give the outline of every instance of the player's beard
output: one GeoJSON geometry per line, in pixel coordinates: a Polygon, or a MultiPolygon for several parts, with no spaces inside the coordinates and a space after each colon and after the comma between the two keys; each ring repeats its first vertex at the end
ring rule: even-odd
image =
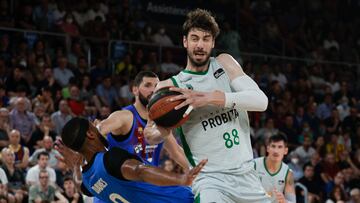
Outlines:
{"type": "Polygon", "coordinates": [[[190,62],[193,67],[201,67],[207,64],[209,60],[210,56],[210,53],[202,52],[201,53],[205,54],[205,59],[202,61],[197,61],[194,59],[195,53],[199,52],[200,51],[196,51],[192,52],[188,50],[187,52],[190,62]]]}
{"type": "Polygon", "coordinates": [[[149,102],[150,96],[152,95],[150,95],[147,97],[145,97],[140,91],[139,94],[139,99],[141,104],[146,108],[149,102]]]}

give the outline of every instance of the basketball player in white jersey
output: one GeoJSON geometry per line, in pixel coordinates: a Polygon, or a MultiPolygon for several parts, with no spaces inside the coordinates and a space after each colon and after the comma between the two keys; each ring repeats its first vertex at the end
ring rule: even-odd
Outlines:
{"type": "Polygon", "coordinates": [[[278,134],[280,135],[274,135],[270,137],[267,147],[267,151],[268,155],[265,157],[259,157],[254,160],[255,164],[255,168],[260,178],[262,184],[267,193],[270,195],[273,203],[279,202],[280,203],[295,203],[296,201],[293,172],[289,168],[287,164],[282,161],[284,157],[288,151],[287,143],[287,139],[284,135],[278,134]]]}
{"type": "MultiPolygon", "coordinates": [[[[254,168],[252,149],[250,141],[250,129],[247,111],[265,111],[268,103],[267,97],[254,81],[244,73],[241,67],[230,54],[221,54],[215,58],[209,56],[215,44],[215,39],[219,33],[219,28],[213,16],[208,11],[197,9],[188,14],[183,27],[183,44],[187,51],[187,64],[185,70],[167,80],[160,82],[157,87],[177,86],[171,89],[182,93],[182,95],[174,97],[172,100],[186,99],[176,107],[176,109],[189,104],[187,112],[191,118],[177,130],[180,134],[184,150],[190,164],[194,167],[201,159],[208,158],[208,163],[193,184],[193,191],[196,196],[196,201],[201,203],[246,202],[271,202],[262,186],[254,168]]],[[[168,133],[144,133],[147,140],[156,142],[160,136],[166,137],[168,133]]],[[[158,129],[148,124],[148,128],[158,129]]]]}

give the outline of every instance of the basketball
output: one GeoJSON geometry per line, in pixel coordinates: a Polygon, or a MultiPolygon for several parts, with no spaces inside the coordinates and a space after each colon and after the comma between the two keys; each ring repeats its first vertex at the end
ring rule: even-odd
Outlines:
{"type": "Polygon", "coordinates": [[[181,94],[181,93],[174,91],[168,90],[172,87],[164,87],[155,92],[151,97],[148,106],[149,114],[149,118],[155,122],[158,126],[169,128],[174,128],[178,127],[184,123],[190,116],[183,117],[183,115],[187,109],[188,105],[176,110],[174,108],[185,100],[169,101],[167,100],[171,98],[181,94]]]}

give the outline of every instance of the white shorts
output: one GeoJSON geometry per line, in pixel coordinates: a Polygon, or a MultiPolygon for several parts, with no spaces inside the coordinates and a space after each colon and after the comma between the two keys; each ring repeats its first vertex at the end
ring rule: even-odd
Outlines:
{"type": "Polygon", "coordinates": [[[262,186],[259,178],[257,174],[253,168],[251,170],[243,174],[235,174],[213,173],[204,173],[200,174],[193,185],[193,192],[196,197],[195,202],[204,203],[266,203],[271,202],[270,198],[266,193],[262,186]]]}

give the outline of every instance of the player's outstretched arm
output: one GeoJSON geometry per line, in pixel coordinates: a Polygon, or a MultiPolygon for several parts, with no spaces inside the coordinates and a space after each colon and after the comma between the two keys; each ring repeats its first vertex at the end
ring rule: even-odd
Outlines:
{"type": "Polygon", "coordinates": [[[132,113],[129,111],[120,110],[114,112],[109,115],[109,117],[103,120],[96,123],[95,124],[100,133],[100,134],[105,135],[111,132],[112,133],[116,135],[126,134],[123,132],[127,132],[127,130],[132,126],[126,126],[128,123],[128,125],[132,124],[132,117],[132,113]],[[130,121],[131,121],[131,122],[127,122],[130,121]]]}
{"type": "Polygon", "coordinates": [[[193,181],[207,162],[207,160],[202,160],[197,166],[193,168],[185,174],[179,174],[171,172],[166,171],[160,168],[155,167],[146,165],[139,161],[134,159],[129,159],[124,162],[121,167],[121,172],[124,178],[128,180],[137,181],[142,181],[150,183],[155,185],[162,186],[187,185],[186,186],[191,185],[193,181]]]}

